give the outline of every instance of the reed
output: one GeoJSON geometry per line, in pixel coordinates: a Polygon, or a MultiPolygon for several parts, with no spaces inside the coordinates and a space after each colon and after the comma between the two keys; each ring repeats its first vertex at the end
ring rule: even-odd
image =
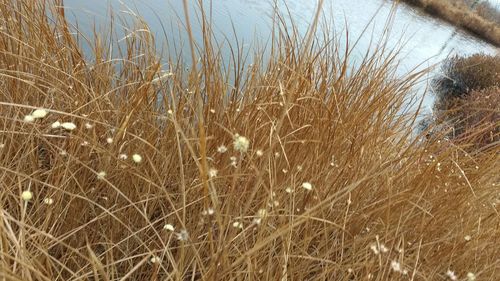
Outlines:
{"type": "Polygon", "coordinates": [[[128,29],[120,49],[112,48],[113,34],[97,36],[87,42],[93,46],[91,55],[84,54],[80,45],[87,39],[65,20],[63,10],[45,1],[1,0],[0,61],[0,276],[5,280],[312,280],[439,280],[447,278],[498,280],[500,270],[498,241],[500,234],[498,211],[498,142],[490,150],[464,151],[465,143],[456,144],[445,139],[423,141],[413,130],[417,112],[407,113],[408,103],[417,102],[411,87],[426,73],[415,73],[401,79],[395,75],[397,52],[384,51],[383,47],[371,51],[353,68],[349,45],[333,40],[329,31],[317,31],[313,26],[304,38],[276,11],[275,26],[268,59],[258,50],[250,64],[244,51],[234,46],[231,57],[223,57],[201,9],[204,41],[198,44],[191,39],[193,67],[187,69],[178,52],[160,58],[146,23],[140,19],[128,29]]]}

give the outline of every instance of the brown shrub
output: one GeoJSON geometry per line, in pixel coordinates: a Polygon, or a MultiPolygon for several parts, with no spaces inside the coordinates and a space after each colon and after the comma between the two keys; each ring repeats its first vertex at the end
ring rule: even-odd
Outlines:
{"type": "Polygon", "coordinates": [[[438,99],[437,106],[437,110],[446,110],[450,108],[449,102],[456,98],[463,97],[473,91],[480,91],[480,90],[499,86],[500,60],[500,56],[493,56],[481,54],[477,54],[467,57],[454,56],[448,59],[442,66],[442,75],[433,80],[434,89],[438,99]]]}
{"type": "Polygon", "coordinates": [[[453,130],[452,134],[455,142],[462,143],[467,143],[473,149],[489,147],[490,145],[500,141],[500,87],[491,87],[483,90],[475,90],[471,92],[463,98],[455,98],[452,102],[448,104],[449,108],[444,115],[445,119],[452,123],[453,130]]]}
{"type": "Polygon", "coordinates": [[[438,124],[447,124],[447,135],[451,137],[455,143],[467,144],[468,148],[475,149],[488,147],[499,140],[500,104],[499,76],[500,66],[500,58],[496,56],[489,56],[481,54],[477,54],[469,57],[453,57],[447,60],[442,67],[443,75],[433,81],[435,92],[437,96],[436,108],[438,112],[438,124]]]}

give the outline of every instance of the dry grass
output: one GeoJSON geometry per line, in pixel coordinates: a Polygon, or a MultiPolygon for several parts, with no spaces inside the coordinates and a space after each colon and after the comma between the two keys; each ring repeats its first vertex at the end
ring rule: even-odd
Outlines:
{"type": "Polygon", "coordinates": [[[444,20],[454,25],[458,26],[482,39],[491,43],[497,46],[500,46],[500,27],[496,21],[489,18],[493,12],[488,10],[484,5],[480,5],[479,10],[473,10],[468,5],[463,2],[454,0],[401,0],[404,2],[421,8],[428,13],[444,20]]]}
{"type": "Polygon", "coordinates": [[[447,110],[443,113],[441,118],[453,126],[451,135],[455,140],[455,142],[464,142],[469,144],[472,149],[480,149],[487,148],[491,145],[496,145],[500,140],[500,89],[497,87],[492,87],[481,90],[475,90],[470,93],[464,98],[453,99],[453,102],[448,104],[447,110]]]}
{"type": "Polygon", "coordinates": [[[460,56],[453,56],[444,61],[441,67],[441,74],[433,80],[433,86],[438,98],[437,108],[447,110],[446,102],[455,98],[463,98],[473,91],[480,91],[486,89],[500,86],[500,56],[496,55],[495,56],[480,54],[473,55],[464,57],[460,56]]]}
{"type": "MultiPolygon", "coordinates": [[[[412,94],[411,87],[422,73],[397,80],[394,74],[394,53],[371,52],[357,68],[350,68],[347,53],[339,53],[340,44],[330,41],[327,32],[300,38],[277,17],[270,58],[246,63],[242,51],[234,49],[232,58],[221,57],[219,48],[212,44],[209,27],[205,28],[203,45],[191,44],[195,63],[188,72],[176,54],[170,56],[171,69],[162,69],[150,32],[131,33],[119,51],[119,59],[111,59],[108,36],[94,38],[93,59],[85,59],[60,10],[47,17],[41,1],[1,0],[0,73],[0,184],[0,276],[5,280],[204,280],[445,280],[452,270],[463,281],[471,271],[480,280],[500,279],[498,142],[486,150],[465,152],[462,147],[443,139],[424,142],[413,136],[414,114],[401,114],[412,94]],[[57,120],[74,123],[77,128],[53,126],[57,120]]],[[[135,28],[148,29],[140,20],[135,28]]]]}
{"type": "Polygon", "coordinates": [[[447,132],[449,137],[453,138],[455,142],[467,142],[472,149],[480,149],[496,143],[500,140],[500,93],[499,89],[500,57],[476,54],[468,57],[455,56],[448,59],[442,66],[442,74],[434,79],[433,84],[437,100],[435,107],[437,111],[438,122],[452,129],[447,132]]]}

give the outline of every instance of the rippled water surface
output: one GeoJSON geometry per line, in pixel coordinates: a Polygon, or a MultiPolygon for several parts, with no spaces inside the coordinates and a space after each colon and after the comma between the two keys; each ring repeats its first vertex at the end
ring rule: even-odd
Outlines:
{"type": "MultiPolygon", "coordinates": [[[[478,52],[492,53],[496,50],[493,46],[479,40],[443,22],[401,4],[396,10],[390,29],[389,47],[403,47],[399,55],[400,61],[399,73],[404,73],[418,66],[425,67],[439,62],[451,54],[470,54],[478,52]]],[[[178,18],[183,18],[182,0],[85,0],[65,0],[66,9],[72,20],[77,20],[82,31],[90,33],[94,20],[103,28],[107,27],[109,10],[129,18],[132,11],[140,15],[149,23],[160,45],[165,35],[171,40],[181,41],[186,38],[178,18]]],[[[205,8],[215,26],[221,40],[225,34],[234,39],[233,27],[238,37],[247,47],[264,43],[269,38],[271,22],[272,6],[271,1],[259,0],[216,0],[205,2],[205,8]]],[[[370,43],[382,38],[386,24],[392,8],[393,1],[385,0],[326,0],[324,7],[324,19],[333,23],[337,34],[345,34],[347,24],[351,42],[364,33],[355,49],[355,53],[362,54],[370,47],[370,43]]],[[[287,6],[300,31],[305,32],[315,12],[317,1],[307,0],[287,0],[287,6]]],[[[200,28],[195,24],[194,33],[196,39],[200,39],[200,28]]],[[[192,21],[197,21],[194,11],[191,15],[192,21]]],[[[285,5],[281,1],[280,9],[285,12],[285,5]]]]}

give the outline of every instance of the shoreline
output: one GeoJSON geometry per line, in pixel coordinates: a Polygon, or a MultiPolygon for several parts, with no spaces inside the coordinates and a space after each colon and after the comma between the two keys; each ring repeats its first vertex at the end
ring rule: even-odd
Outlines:
{"type": "Polygon", "coordinates": [[[419,9],[432,16],[438,18],[447,22],[458,28],[460,28],[480,39],[493,45],[496,47],[500,47],[500,26],[482,17],[476,13],[464,7],[457,6],[445,1],[439,0],[402,0],[401,2],[419,9]]]}

